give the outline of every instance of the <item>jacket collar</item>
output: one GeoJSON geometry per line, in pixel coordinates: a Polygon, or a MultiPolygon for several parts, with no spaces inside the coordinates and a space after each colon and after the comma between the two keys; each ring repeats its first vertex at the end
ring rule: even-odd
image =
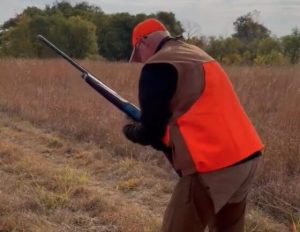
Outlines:
{"type": "Polygon", "coordinates": [[[168,36],[162,39],[162,40],[158,45],[155,51],[156,54],[168,41],[173,40],[178,40],[183,38],[184,37],[180,36],[173,37],[168,36]]]}

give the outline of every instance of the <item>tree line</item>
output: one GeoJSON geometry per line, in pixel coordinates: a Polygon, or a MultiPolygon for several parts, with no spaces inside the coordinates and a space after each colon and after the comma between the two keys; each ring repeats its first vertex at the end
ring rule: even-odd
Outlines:
{"type": "Polygon", "coordinates": [[[204,36],[194,35],[185,30],[181,22],[176,19],[175,15],[171,12],[160,12],[153,14],[141,14],[131,15],[128,13],[105,14],[100,7],[83,2],[73,5],[66,1],[57,2],[51,6],[47,5],[43,10],[36,7],[28,7],[20,14],[15,17],[8,20],[1,25],[0,30],[0,57],[20,57],[33,58],[37,57],[42,58],[55,57],[54,53],[37,41],[36,34],[42,34],[54,43],[73,58],[84,59],[84,58],[97,59],[101,58],[109,60],[128,60],[132,49],[131,44],[131,32],[133,27],[139,22],[149,17],[155,17],[164,23],[172,35],[180,35],[185,32],[184,40],[202,48],[219,61],[226,64],[277,64],[298,63],[300,58],[300,30],[296,28],[292,30],[291,34],[279,38],[271,34],[271,31],[262,24],[255,20],[257,12],[251,12],[239,17],[233,22],[234,32],[231,36],[227,37],[204,36]]]}
{"type": "Polygon", "coordinates": [[[233,22],[234,32],[230,37],[219,37],[191,36],[188,41],[204,49],[215,58],[221,62],[227,64],[257,64],[261,65],[274,64],[289,64],[287,63],[295,64],[299,62],[300,56],[300,30],[297,28],[293,28],[291,34],[279,38],[271,34],[270,30],[256,20],[258,12],[255,11],[239,17],[233,22]]]}

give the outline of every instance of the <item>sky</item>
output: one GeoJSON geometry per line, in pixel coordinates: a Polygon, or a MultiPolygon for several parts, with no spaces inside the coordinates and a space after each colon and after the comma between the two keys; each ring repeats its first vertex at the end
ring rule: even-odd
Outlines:
{"type": "MultiPolygon", "coordinates": [[[[186,30],[193,34],[198,35],[230,36],[233,32],[233,22],[240,16],[244,15],[249,12],[256,10],[260,12],[257,20],[268,28],[274,35],[279,36],[290,34],[293,28],[297,27],[300,28],[300,0],[149,0],[85,0],[86,2],[100,7],[105,13],[128,12],[131,14],[144,13],[148,14],[163,11],[173,12],[178,20],[182,23],[186,30]]],[[[0,24],[22,12],[27,6],[35,6],[42,9],[47,5],[51,5],[58,0],[0,0],[0,24]]],[[[84,0],[69,0],[68,2],[75,4],[84,0]]]]}

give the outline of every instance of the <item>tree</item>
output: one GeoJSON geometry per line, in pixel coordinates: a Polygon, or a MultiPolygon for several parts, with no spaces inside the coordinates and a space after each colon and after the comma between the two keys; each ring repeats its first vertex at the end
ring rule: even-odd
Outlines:
{"type": "Polygon", "coordinates": [[[33,46],[30,40],[29,27],[30,17],[29,17],[25,15],[22,15],[18,17],[18,21],[16,22],[16,26],[4,32],[2,36],[1,49],[1,53],[7,56],[20,57],[34,57],[34,51],[33,46]]]}
{"type": "Polygon", "coordinates": [[[269,37],[271,38],[266,38],[259,41],[257,50],[259,55],[266,55],[270,53],[271,51],[282,52],[281,46],[279,41],[275,38],[273,38],[269,37]]]}
{"type": "Polygon", "coordinates": [[[282,49],[279,40],[275,38],[266,38],[259,41],[257,47],[257,54],[254,60],[255,63],[258,64],[268,65],[269,64],[283,64],[287,63],[287,61],[282,52],[282,49]]]}
{"type": "Polygon", "coordinates": [[[72,16],[74,17],[70,17],[67,21],[67,28],[66,39],[68,42],[68,52],[71,57],[80,58],[84,58],[90,56],[96,55],[97,53],[97,49],[96,26],[92,23],[86,20],[82,19],[78,16],[72,16]]]}
{"type": "Polygon", "coordinates": [[[74,10],[78,10],[82,12],[88,12],[97,14],[98,13],[103,14],[103,12],[101,8],[97,6],[88,4],[87,2],[82,2],[80,3],[79,3],[74,6],[74,10]]]}
{"type": "Polygon", "coordinates": [[[72,6],[69,2],[65,1],[60,1],[62,2],[56,2],[53,6],[48,8],[48,13],[51,15],[59,13],[63,14],[63,16],[68,17],[72,16],[73,11],[73,7],[72,6]]]}
{"type": "Polygon", "coordinates": [[[282,43],[284,54],[288,57],[290,62],[293,64],[299,62],[300,56],[300,29],[296,28],[295,27],[292,31],[291,35],[284,36],[282,39],[282,43]]]}
{"type": "Polygon", "coordinates": [[[132,49],[131,40],[131,31],[135,23],[135,18],[127,13],[119,13],[110,15],[102,31],[100,43],[100,53],[105,57],[111,60],[117,60],[128,59],[130,55],[132,49]]]}
{"type": "Polygon", "coordinates": [[[228,64],[237,64],[241,63],[242,59],[240,53],[243,46],[239,39],[232,37],[225,38],[221,37],[217,38],[213,37],[210,37],[209,42],[209,44],[207,48],[208,53],[210,54],[218,60],[223,63],[228,64]]]}
{"type": "Polygon", "coordinates": [[[224,52],[223,59],[220,61],[226,64],[240,64],[242,61],[241,55],[240,54],[243,47],[243,45],[240,40],[234,37],[229,37],[224,40],[223,50],[223,54],[224,52]]]}
{"type": "Polygon", "coordinates": [[[199,37],[200,31],[201,31],[201,27],[198,23],[194,23],[187,21],[189,22],[185,22],[184,27],[184,38],[186,38],[188,40],[193,40],[199,37]]]}
{"type": "Polygon", "coordinates": [[[287,64],[288,62],[286,58],[282,53],[275,50],[272,50],[269,54],[263,55],[258,55],[254,60],[255,64],[260,65],[278,65],[287,64]]]}
{"type": "Polygon", "coordinates": [[[223,51],[224,49],[224,39],[225,38],[221,37],[216,38],[218,37],[211,36],[210,38],[209,36],[209,44],[207,48],[207,52],[213,57],[219,61],[221,61],[223,57],[224,53],[223,51]]]}
{"type": "Polygon", "coordinates": [[[152,15],[149,16],[154,17],[161,21],[167,28],[169,32],[173,35],[181,35],[184,31],[184,30],[180,22],[181,21],[177,21],[174,13],[170,12],[162,12],[162,11],[152,15]]]}
{"type": "Polygon", "coordinates": [[[40,15],[40,16],[44,16],[47,14],[44,11],[36,7],[27,7],[23,12],[22,14],[24,14],[30,17],[34,17],[40,15]]]}
{"type": "Polygon", "coordinates": [[[204,36],[194,36],[190,37],[187,37],[187,39],[185,39],[186,42],[190,44],[192,44],[205,50],[207,49],[208,45],[209,41],[208,43],[208,38],[204,36]]]}
{"type": "Polygon", "coordinates": [[[44,46],[40,43],[38,41],[36,35],[40,34],[44,36],[49,37],[50,33],[50,30],[52,26],[48,16],[35,15],[31,20],[29,23],[29,27],[28,29],[31,39],[31,43],[33,44],[34,54],[39,57],[48,57],[53,55],[52,51],[51,51],[44,46]]]}
{"type": "Polygon", "coordinates": [[[259,23],[255,20],[255,17],[257,17],[259,13],[258,11],[254,11],[254,12],[238,17],[234,23],[233,22],[235,32],[232,36],[237,38],[244,43],[247,44],[254,41],[255,40],[260,40],[266,38],[270,36],[270,30],[268,29],[263,25],[259,23]]]}

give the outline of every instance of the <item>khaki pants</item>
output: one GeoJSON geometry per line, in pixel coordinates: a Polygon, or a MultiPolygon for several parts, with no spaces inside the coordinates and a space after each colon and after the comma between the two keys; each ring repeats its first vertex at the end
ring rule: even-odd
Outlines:
{"type": "Polygon", "coordinates": [[[206,227],[209,227],[209,231],[222,232],[242,232],[244,229],[244,222],[246,203],[246,199],[257,165],[259,158],[256,158],[247,162],[210,173],[197,173],[182,177],[175,188],[171,199],[165,213],[161,232],[200,232],[204,231],[206,227]]]}

